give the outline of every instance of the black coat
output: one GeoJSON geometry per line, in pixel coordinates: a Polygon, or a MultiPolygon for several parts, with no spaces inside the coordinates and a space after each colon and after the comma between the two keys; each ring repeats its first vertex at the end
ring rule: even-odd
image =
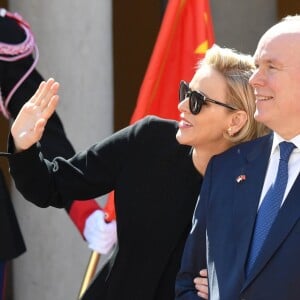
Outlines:
{"type": "Polygon", "coordinates": [[[42,207],[53,206],[62,208],[69,199],[83,199],[99,196],[115,190],[115,205],[116,209],[119,250],[111,268],[106,268],[107,274],[101,273],[96,290],[89,290],[83,299],[98,299],[121,300],[166,300],[174,298],[174,287],[175,277],[178,270],[185,240],[190,229],[192,215],[202,179],[192,164],[191,147],[179,145],[175,137],[177,129],[176,122],[168,121],[154,117],[148,117],[116,133],[85,151],[78,154],[69,160],[57,158],[52,163],[41,161],[38,148],[34,146],[23,152],[10,156],[11,173],[17,186],[26,199],[42,207]]]}

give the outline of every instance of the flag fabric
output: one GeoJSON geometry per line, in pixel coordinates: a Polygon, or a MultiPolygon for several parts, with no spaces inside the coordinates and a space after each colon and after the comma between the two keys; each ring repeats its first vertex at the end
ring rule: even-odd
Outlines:
{"type": "MultiPolygon", "coordinates": [[[[209,0],[169,0],[166,9],[157,39],[139,93],[136,106],[130,122],[131,124],[148,115],[156,115],[160,117],[177,120],[179,117],[177,106],[178,102],[178,90],[180,80],[190,81],[194,74],[196,65],[200,59],[204,57],[206,50],[210,48],[214,42],[214,38],[213,25],[210,11],[209,0]]],[[[111,216],[114,211],[114,203],[113,194],[111,193],[108,198],[105,210],[110,212],[111,216]]]]}
{"type": "Polygon", "coordinates": [[[131,120],[132,123],[147,115],[151,114],[170,119],[178,119],[179,114],[177,109],[178,99],[178,89],[180,80],[190,81],[195,71],[196,64],[204,55],[207,49],[211,47],[214,42],[214,36],[209,4],[208,0],[169,0],[154,49],[139,93],[136,107],[131,120]]]}

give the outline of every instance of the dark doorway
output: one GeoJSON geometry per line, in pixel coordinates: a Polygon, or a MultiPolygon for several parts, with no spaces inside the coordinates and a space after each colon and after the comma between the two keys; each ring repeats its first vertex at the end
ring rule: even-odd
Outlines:
{"type": "Polygon", "coordinates": [[[166,0],[146,1],[135,0],[125,1],[115,0],[113,3],[113,30],[114,58],[114,130],[117,130],[128,125],[135,106],[140,86],[142,82],[160,26],[166,2],[166,0]]]}
{"type": "Polygon", "coordinates": [[[282,0],[277,0],[278,19],[280,20],[282,18],[288,15],[291,15],[300,14],[300,1],[298,0],[288,0],[290,1],[282,0]]]}

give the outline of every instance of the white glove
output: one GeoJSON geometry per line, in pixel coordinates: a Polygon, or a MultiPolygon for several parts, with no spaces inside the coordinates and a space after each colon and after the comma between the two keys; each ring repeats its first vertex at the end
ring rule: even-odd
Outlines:
{"type": "Polygon", "coordinates": [[[107,254],[112,248],[117,241],[116,221],[114,220],[109,223],[105,222],[105,213],[100,210],[96,210],[86,219],[85,226],[83,233],[86,240],[89,248],[99,253],[103,254],[107,254]]]}

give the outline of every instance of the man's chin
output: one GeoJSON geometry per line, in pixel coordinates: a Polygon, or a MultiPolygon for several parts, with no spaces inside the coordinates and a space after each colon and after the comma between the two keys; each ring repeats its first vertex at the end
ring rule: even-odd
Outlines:
{"type": "Polygon", "coordinates": [[[262,122],[263,116],[262,118],[262,113],[258,112],[260,111],[256,109],[255,113],[254,114],[254,119],[258,122],[262,122]]]}

